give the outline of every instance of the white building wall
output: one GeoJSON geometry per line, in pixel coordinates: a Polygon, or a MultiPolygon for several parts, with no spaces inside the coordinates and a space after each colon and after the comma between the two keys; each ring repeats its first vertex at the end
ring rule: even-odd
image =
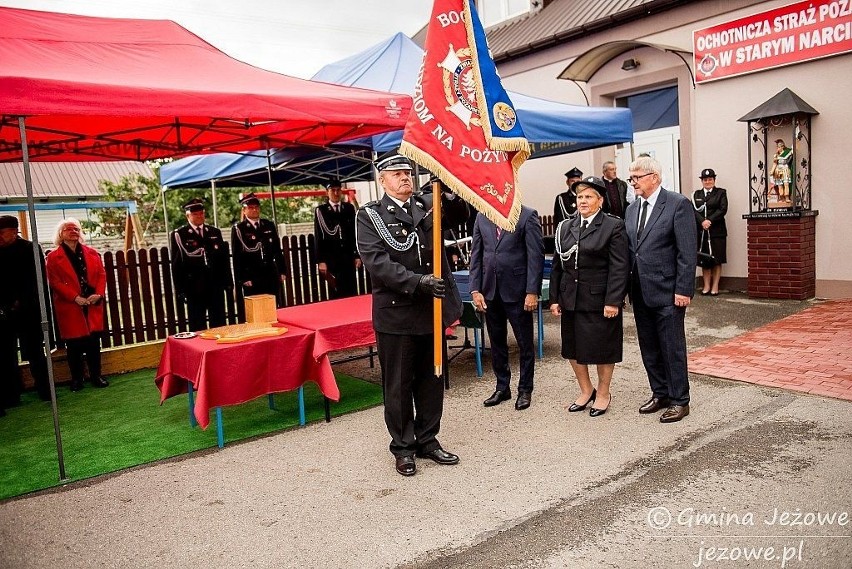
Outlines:
{"type": "MultiPolygon", "coordinates": [[[[852,255],[848,252],[852,237],[852,225],[847,220],[852,207],[847,139],[852,131],[852,115],[849,111],[849,95],[852,91],[852,53],[692,86],[685,64],[674,55],[645,47],[608,62],[584,88],[592,105],[611,106],[613,98],[674,84],[678,84],[681,134],[681,191],[687,195],[701,186],[697,177],[700,168],[715,168],[718,186],[728,188],[728,261],[722,276],[744,283],[748,275],[747,226],[741,215],[749,213],[747,125],[736,120],[787,87],[821,113],[812,120],[812,208],[820,212],[816,220],[817,297],[852,297],[852,255]],[[621,71],[621,61],[629,56],[641,61],[638,70],[621,71]]],[[[790,2],[703,2],[654,17],[499,65],[506,88],[566,103],[586,104],[581,91],[575,83],[555,78],[578,55],[595,46],[610,41],[634,39],[679,47],[691,51],[692,31],[776,7],[790,2]]],[[[520,169],[524,203],[550,215],[555,194],[565,190],[563,173],[574,166],[599,176],[602,161],[614,158],[615,147],[529,161],[520,169]]]]}

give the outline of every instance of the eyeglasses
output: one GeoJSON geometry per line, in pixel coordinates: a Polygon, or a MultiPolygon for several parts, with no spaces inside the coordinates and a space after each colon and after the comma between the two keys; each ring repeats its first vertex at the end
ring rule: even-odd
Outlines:
{"type": "Polygon", "coordinates": [[[637,182],[641,179],[654,174],[652,171],[651,173],[647,173],[640,176],[629,176],[628,181],[632,184],[637,182]]]}

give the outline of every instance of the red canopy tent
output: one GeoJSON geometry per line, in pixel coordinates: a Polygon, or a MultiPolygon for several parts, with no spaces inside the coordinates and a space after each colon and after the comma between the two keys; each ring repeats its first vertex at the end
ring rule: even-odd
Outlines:
{"type": "Polygon", "coordinates": [[[17,116],[25,117],[30,160],[62,160],[149,159],[199,153],[286,147],[296,143],[323,146],[338,141],[403,128],[411,106],[411,97],[308,81],[274,73],[235,60],[172,21],[100,18],[0,7],[0,161],[23,161],[17,116]]]}
{"type": "MultiPolygon", "coordinates": [[[[172,21],[97,18],[0,7],[0,162],[23,162],[32,238],[38,256],[37,236],[29,161],[34,160],[143,160],[199,153],[280,148],[297,144],[321,146],[403,128],[412,105],[411,97],[302,80],[266,71],[231,58],[172,21]]],[[[60,479],[66,478],[55,394],[52,402],[60,479]]],[[[40,293],[44,346],[49,346],[47,311],[40,293]]],[[[53,366],[49,364],[49,381],[54,392],[53,366]]],[[[41,284],[41,265],[36,262],[37,282],[41,284]]]]}

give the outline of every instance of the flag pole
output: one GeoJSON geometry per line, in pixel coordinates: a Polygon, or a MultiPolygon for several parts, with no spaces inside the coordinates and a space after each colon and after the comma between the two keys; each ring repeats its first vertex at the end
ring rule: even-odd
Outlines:
{"type": "MultiPolygon", "coordinates": [[[[433,220],[433,273],[436,278],[442,278],[443,243],[441,203],[442,193],[441,183],[436,179],[432,184],[433,206],[432,210],[433,220]]],[[[436,377],[442,378],[443,351],[444,331],[442,319],[442,299],[434,297],[433,308],[433,358],[436,377]]]]}

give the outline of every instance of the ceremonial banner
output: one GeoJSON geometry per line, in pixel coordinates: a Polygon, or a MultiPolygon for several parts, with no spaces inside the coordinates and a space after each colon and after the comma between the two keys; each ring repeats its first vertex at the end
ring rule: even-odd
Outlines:
{"type": "Polygon", "coordinates": [[[424,56],[414,93],[414,104],[405,128],[400,152],[431,171],[448,186],[501,228],[513,231],[517,223],[521,207],[521,197],[518,187],[517,170],[530,154],[529,147],[511,101],[502,86],[487,45],[485,34],[473,4],[468,0],[436,0],[428,26],[424,56]]]}

